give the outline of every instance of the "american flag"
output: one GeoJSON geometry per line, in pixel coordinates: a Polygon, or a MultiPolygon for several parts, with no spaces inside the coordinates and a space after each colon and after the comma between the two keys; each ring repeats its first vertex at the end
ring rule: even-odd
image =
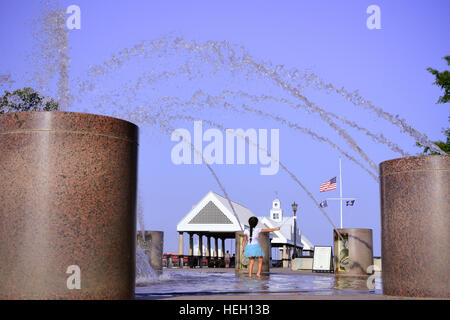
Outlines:
{"type": "Polygon", "coordinates": [[[332,190],[336,189],[336,177],[333,178],[327,181],[320,186],[320,192],[323,192],[332,190]]]}

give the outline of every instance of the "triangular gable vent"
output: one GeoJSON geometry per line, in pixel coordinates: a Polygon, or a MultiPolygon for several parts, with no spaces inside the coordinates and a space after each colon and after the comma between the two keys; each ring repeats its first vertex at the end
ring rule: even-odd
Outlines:
{"type": "Polygon", "coordinates": [[[206,204],[204,208],[199,211],[199,213],[187,224],[233,224],[233,222],[211,201],[206,204]]]}

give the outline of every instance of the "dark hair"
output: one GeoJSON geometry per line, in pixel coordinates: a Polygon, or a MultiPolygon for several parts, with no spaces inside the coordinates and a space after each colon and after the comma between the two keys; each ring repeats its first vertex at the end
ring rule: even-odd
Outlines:
{"type": "Polygon", "coordinates": [[[252,242],[252,238],[253,228],[255,228],[258,223],[258,218],[254,216],[250,217],[252,218],[249,218],[248,222],[250,227],[250,241],[248,242],[252,242]]]}

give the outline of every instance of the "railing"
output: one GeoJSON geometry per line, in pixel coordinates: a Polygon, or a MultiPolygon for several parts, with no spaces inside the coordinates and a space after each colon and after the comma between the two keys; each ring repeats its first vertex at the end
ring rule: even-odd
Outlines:
{"type": "MultiPolygon", "coordinates": [[[[163,267],[166,268],[226,268],[225,261],[223,257],[215,257],[195,256],[172,254],[167,254],[167,253],[163,255],[163,267]]],[[[278,260],[272,259],[270,261],[270,268],[279,268],[283,267],[283,259],[278,260]]],[[[229,268],[235,268],[235,256],[230,258],[229,268]]],[[[313,258],[313,254],[308,256],[300,256],[303,258],[313,258]]],[[[291,261],[290,257],[287,259],[290,263],[291,261]]]]}
{"type": "MultiPolygon", "coordinates": [[[[163,267],[166,268],[226,268],[226,263],[224,257],[216,257],[194,256],[185,255],[169,254],[163,254],[163,267]]],[[[235,258],[231,256],[228,268],[234,268],[235,262],[235,258]]]]}

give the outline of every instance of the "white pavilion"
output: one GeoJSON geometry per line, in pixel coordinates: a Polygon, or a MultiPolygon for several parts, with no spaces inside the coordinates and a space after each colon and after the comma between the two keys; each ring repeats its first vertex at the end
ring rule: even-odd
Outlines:
{"type": "MultiPolygon", "coordinates": [[[[256,215],[251,212],[248,208],[236,202],[231,201],[232,207],[226,198],[210,190],[181,220],[177,225],[177,231],[179,234],[179,246],[178,255],[184,256],[184,233],[188,233],[189,239],[188,256],[218,257],[222,256],[226,252],[225,247],[225,240],[230,239],[234,242],[236,231],[240,231],[247,227],[249,218],[256,215]],[[197,243],[194,247],[194,236],[197,236],[197,243]],[[214,250],[211,245],[211,237],[214,241],[214,250]],[[206,247],[204,244],[203,239],[206,238],[206,247]],[[221,241],[221,248],[219,248],[219,238],[221,241]],[[206,248],[202,250],[199,248],[206,248]]],[[[293,217],[283,217],[283,212],[279,199],[275,199],[272,204],[269,217],[258,217],[259,221],[258,227],[263,228],[274,228],[280,226],[280,230],[272,233],[271,242],[273,248],[279,248],[280,252],[281,260],[290,260],[290,253],[294,245],[293,241],[294,229],[293,217]]],[[[297,225],[297,248],[301,248],[305,254],[313,251],[313,246],[309,240],[302,234],[297,225]]],[[[232,244],[230,253],[235,248],[232,244]]]]}

